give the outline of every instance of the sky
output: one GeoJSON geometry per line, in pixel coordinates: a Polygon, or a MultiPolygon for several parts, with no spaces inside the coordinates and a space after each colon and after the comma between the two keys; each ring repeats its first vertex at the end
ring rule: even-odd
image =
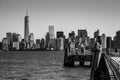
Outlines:
{"type": "Polygon", "coordinates": [[[26,14],[26,8],[28,9],[29,21],[29,25],[30,33],[34,33],[35,39],[40,38],[44,38],[46,34],[49,30],[48,26],[50,25],[54,25],[55,32],[54,32],[56,35],[56,31],[64,31],[65,35],[68,36],[68,33],[74,30],[77,36],[77,30],[80,29],[87,29],[88,33],[88,36],[93,37],[93,33],[98,29],[100,30],[100,34],[104,33],[108,36],[112,36],[112,37],[116,35],[116,31],[120,30],[120,0],[0,0],[0,42],[4,36],[5,38],[6,36],[6,32],[14,32],[20,34],[22,37],[23,39],[24,35],[24,18],[26,14]]]}

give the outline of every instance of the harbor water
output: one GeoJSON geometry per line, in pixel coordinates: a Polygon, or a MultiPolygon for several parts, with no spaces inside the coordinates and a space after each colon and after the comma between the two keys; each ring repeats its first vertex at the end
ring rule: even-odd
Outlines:
{"type": "Polygon", "coordinates": [[[64,55],[64,51],[1,51],[0,54],[0,80],[90,80],[90,70],[92,70],[88,67],[64,67],[63,65],[64,55]]]}

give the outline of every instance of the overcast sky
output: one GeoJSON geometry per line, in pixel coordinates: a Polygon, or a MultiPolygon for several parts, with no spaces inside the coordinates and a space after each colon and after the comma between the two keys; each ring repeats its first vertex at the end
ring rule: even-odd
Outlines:
{"type": "Polygon", "coordinates": [[[6,36],[6,32],[15,32],[21,34],[22,38],[24,37],[24,17],[26,14],[26,8],[28,8],[29,15],[29,19],[30,23],[29,24],[29,28],[31,33],[34,33],[36,39],[37,38],[41,38],[45,36],[46,32],[48,32],[48,26],[50,25],[54,25],[55,27],[55,33],[56,35],[56,31],[64,31],[66,36],[68,35],[68,33],[72,31],[72,30],[76,32],[77,35],[77,29],[84,29],[86,28],[90,37],[93,37],[93,33],[98,29],[100,29],[100,34],[104,33],[108,36],[115,36],[116,32],[116,31],[120,30],[120,0],[0,0],[0,42],[2,38],[6,36]]]}

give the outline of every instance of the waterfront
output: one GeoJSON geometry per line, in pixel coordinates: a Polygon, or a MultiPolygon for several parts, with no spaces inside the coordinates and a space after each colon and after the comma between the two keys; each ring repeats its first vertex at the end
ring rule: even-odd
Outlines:
{"type": "Polygon", "coordinates": [[[0,52],[0,80],[44,80],[42,79],[48,80],[52,79],[52,80],[56,79],[54,80],[89,80],[90,78],[90,68],[86,67],[65,67],[63,66],[64,52],[62,51],[8,51],[0,52]]]}

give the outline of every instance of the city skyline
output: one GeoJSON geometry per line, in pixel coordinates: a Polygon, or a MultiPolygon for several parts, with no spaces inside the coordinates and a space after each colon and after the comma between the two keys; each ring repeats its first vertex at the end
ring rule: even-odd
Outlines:
{"type": "Polygon", "coordinates": [[[29,25],[30,33],[34,33],[35,37],[35,39],[40,38],[38,39],[43,38],[48,31],[48,26],[51,25],[55,26],[54,33],[56,36],[56,31],[64,31],[66,37],[67,35],[68,37],[68,33],[72,31],[75,31],[76,35],[78,29],[84,29],[86,28],[88,32],[88,36],[93,37],[93,33],[98,29],[100,29],[100,34],[104,33],[108,36],[115,36],[117,30],[118,31],[120,27],[120,15],[119,17],[120,10],[119,12],[120,5],[120,1],[113,0],[115,1],[110,0],[102,1],[104,0],[99,1],[91,0],[92,1],[88,1],[74,0],[76,1],[68,0],[60,0],[62,1],[54,0],[48,0],[50,1],[44,0],[20,0],[22,1],[14,0],[0,0],[0,8],[1,12],[0,17],[1,17],[0,22],[1,22],[0,37],[0,41],[2,41],[2,38],[5,37],[7,32],[12,32],[19,33],[24,39],[24,17],[26,14],[26,9],[27,7],[29,11],[30,23],[29,25]]]}

